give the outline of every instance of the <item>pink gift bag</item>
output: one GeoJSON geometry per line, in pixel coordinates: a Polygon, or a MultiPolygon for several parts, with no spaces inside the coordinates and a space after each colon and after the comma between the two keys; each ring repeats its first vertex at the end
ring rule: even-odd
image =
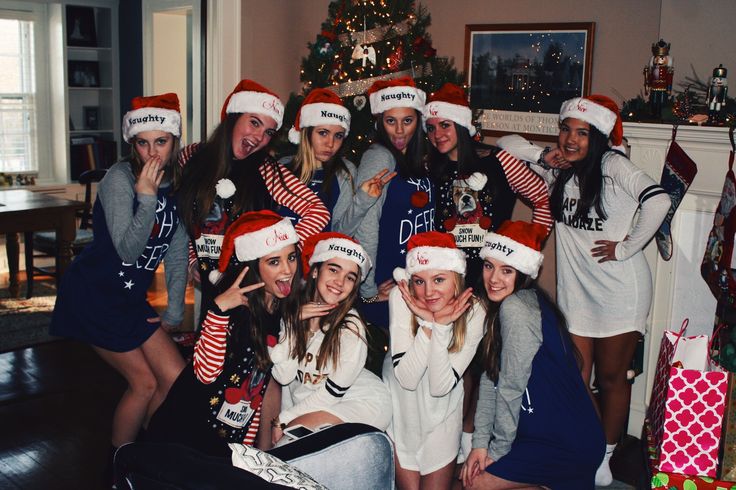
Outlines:
{"type": "Polygon", "coordinates": [[[717,473],[719,445],[728,386],[728,373],[715,367],[710,371],[670,367],[662,439],[659,458],[659,471],[701,476],[715,477],[717,473]]]}

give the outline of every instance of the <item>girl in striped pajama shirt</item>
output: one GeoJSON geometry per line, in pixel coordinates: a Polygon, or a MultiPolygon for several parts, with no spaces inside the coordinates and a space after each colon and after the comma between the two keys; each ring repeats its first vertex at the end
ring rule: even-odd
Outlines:
{"type": "Polygon", "coordinates": [[[230,455],[229,442],[254,444],[261,423],[263,402],[271,378],[269,348],[275,345],[279,323],[293,290],[298,287],[300,270],[297,233],[289,220],[271,211],[246,212],[229,227],[224,239],[217,272],[210,275],[219,293],[213,300],[202,323],[202,332],[195,346],[194,359],[187,366],[172,387],[166,399],[152,419],[147,434],[148,441],[183,444],[213,456],[230,455]]]}

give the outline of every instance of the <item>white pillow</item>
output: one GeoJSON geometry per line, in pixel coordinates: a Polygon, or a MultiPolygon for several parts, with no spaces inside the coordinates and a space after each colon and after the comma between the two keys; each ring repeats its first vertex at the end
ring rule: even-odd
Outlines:
{"type": "Polygon", "coordinates": [[[321,485],[301,470],[289,464],[270,454],[248,445],[229,443],[232,453],[232,462],[234,466],[249,472],[268,482],[302,490],[328,490],[326,486],[321,485]]]}

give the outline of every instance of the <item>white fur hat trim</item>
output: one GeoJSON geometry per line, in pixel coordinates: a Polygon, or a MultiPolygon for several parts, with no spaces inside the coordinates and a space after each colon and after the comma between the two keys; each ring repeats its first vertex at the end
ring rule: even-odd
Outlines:
{"type": "Polygon", "coordinates": [[[345,129],[345,135],[349,134],[351,116],[349,110],[345,107],[341,105],[328,103],[312,103],[301,106],[296,123],[300,128],[298,131],[294,125],[288,132],[288,139],[293,144],[299,144],[300,140],[300,130],[304,128],[325,125],[337,125],[345,129]]]}
{"type": "Polygon", "coordinates": [[[588,99],[578,97],[566,101],[562,104],[560,112],[559,120],[562,121],[567,118],[575,118],[587,122],[602,132],[604,135],[609,136],[615,125],[617,118],[616,114],[607,108],[588,99]]]}
{"type": "Polygon", "coordinates": [[[484,239],[484,245],[481,249],[479,254],[482,259],[493,258],[498,260],[535,279],[542,264],[543,260],[543,254],[506,236],[491,232],[489,232],[484,239]]]}
{"type": "Polygon", "coordinates": [[[175,110],[153,107],[145,107],[127,112],[123,118],[123,125],[122,129],[123,137],[126,142],[130,142],[132,138],[140,132],[149,131],[163,131],[168,132],[177,137],[181,137],[181,116],[179,112],[175,110]]]}
{"type": "Polygon", "coordinates": [[[360,267],[362,278],[366,277],[372,266],[370,258],[362,246],[354,241],[341,238],[329,238],[318,242],[315,247],[313,253],[308,262],[310,266],[316,263],[324,262],[332,258],[342,258],[356,263],[360,267]]]}
{"type": "Polygon", "coordinates": [[[275,224],[255,231],[242,234],[234,239],[234,249],[236,257],[240,262],[244,262],[254,260],[280,250],[288,245],[298,243],[298,237],[291,222],[287,217],[275,224]]]}
{"type": "Polygon", "coordinates": [[[405,85],[403,86],[390,86],[370,94],[369,98],[371,109],[371,113],[375,115],[397,107],[406,107],[413,108],[421,113],[424,108],[426,97],[425,92],[418,88],[405,85]]]}
{"type": "Polygon", "coordinates": [[[434,101],[429,103],[424,107],[422,121],[424,129],[426,130],[426,121],[431,118],[448,119],[468,129],[470,136],[476,135],[476,129],[472,122],[472,113],[471,108],[442,101],[434,101]]]}
{"type": "Polygon", "coordinates": [[[406,255],[406,273],[410,276],[420,271],[432,269],[451,271],[464,275],[466,271],[466,258],[464,252],[458,249],[445,247],[420,246],[409,250],[406,255]]]}
{"type": "Polygon", "coordinates": [[[283,121],[284,107],[279,98],[271,94],[265,92],[247,91],[241,91],[232,95],[229,101],[226,109],[226,113],[248,113],[261,114],[269,116],[275,120],[277,124],[277,130],[281,127],[283,121]]]}

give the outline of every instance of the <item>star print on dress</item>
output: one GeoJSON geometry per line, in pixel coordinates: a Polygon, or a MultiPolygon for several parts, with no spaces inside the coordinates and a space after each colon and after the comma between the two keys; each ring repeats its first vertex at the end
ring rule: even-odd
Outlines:
{"type": "Polygon", "coordinates": [[[131,280],[125,282],[125,289],[130,289],[131,291],[134,284],[135,283],[131,280]]]}
{"type": "Polygon", "coordinates": [[[211,397],[209,402],[210,406],[214,406],[218,404],[219,404],[219,397],[211,397]]]}
{"type": "Polygon", "coordinates": [[[123,277],[124,276],[124,272],[123,271],[119,271],[118,275],[119,277],[123,277]]]}

